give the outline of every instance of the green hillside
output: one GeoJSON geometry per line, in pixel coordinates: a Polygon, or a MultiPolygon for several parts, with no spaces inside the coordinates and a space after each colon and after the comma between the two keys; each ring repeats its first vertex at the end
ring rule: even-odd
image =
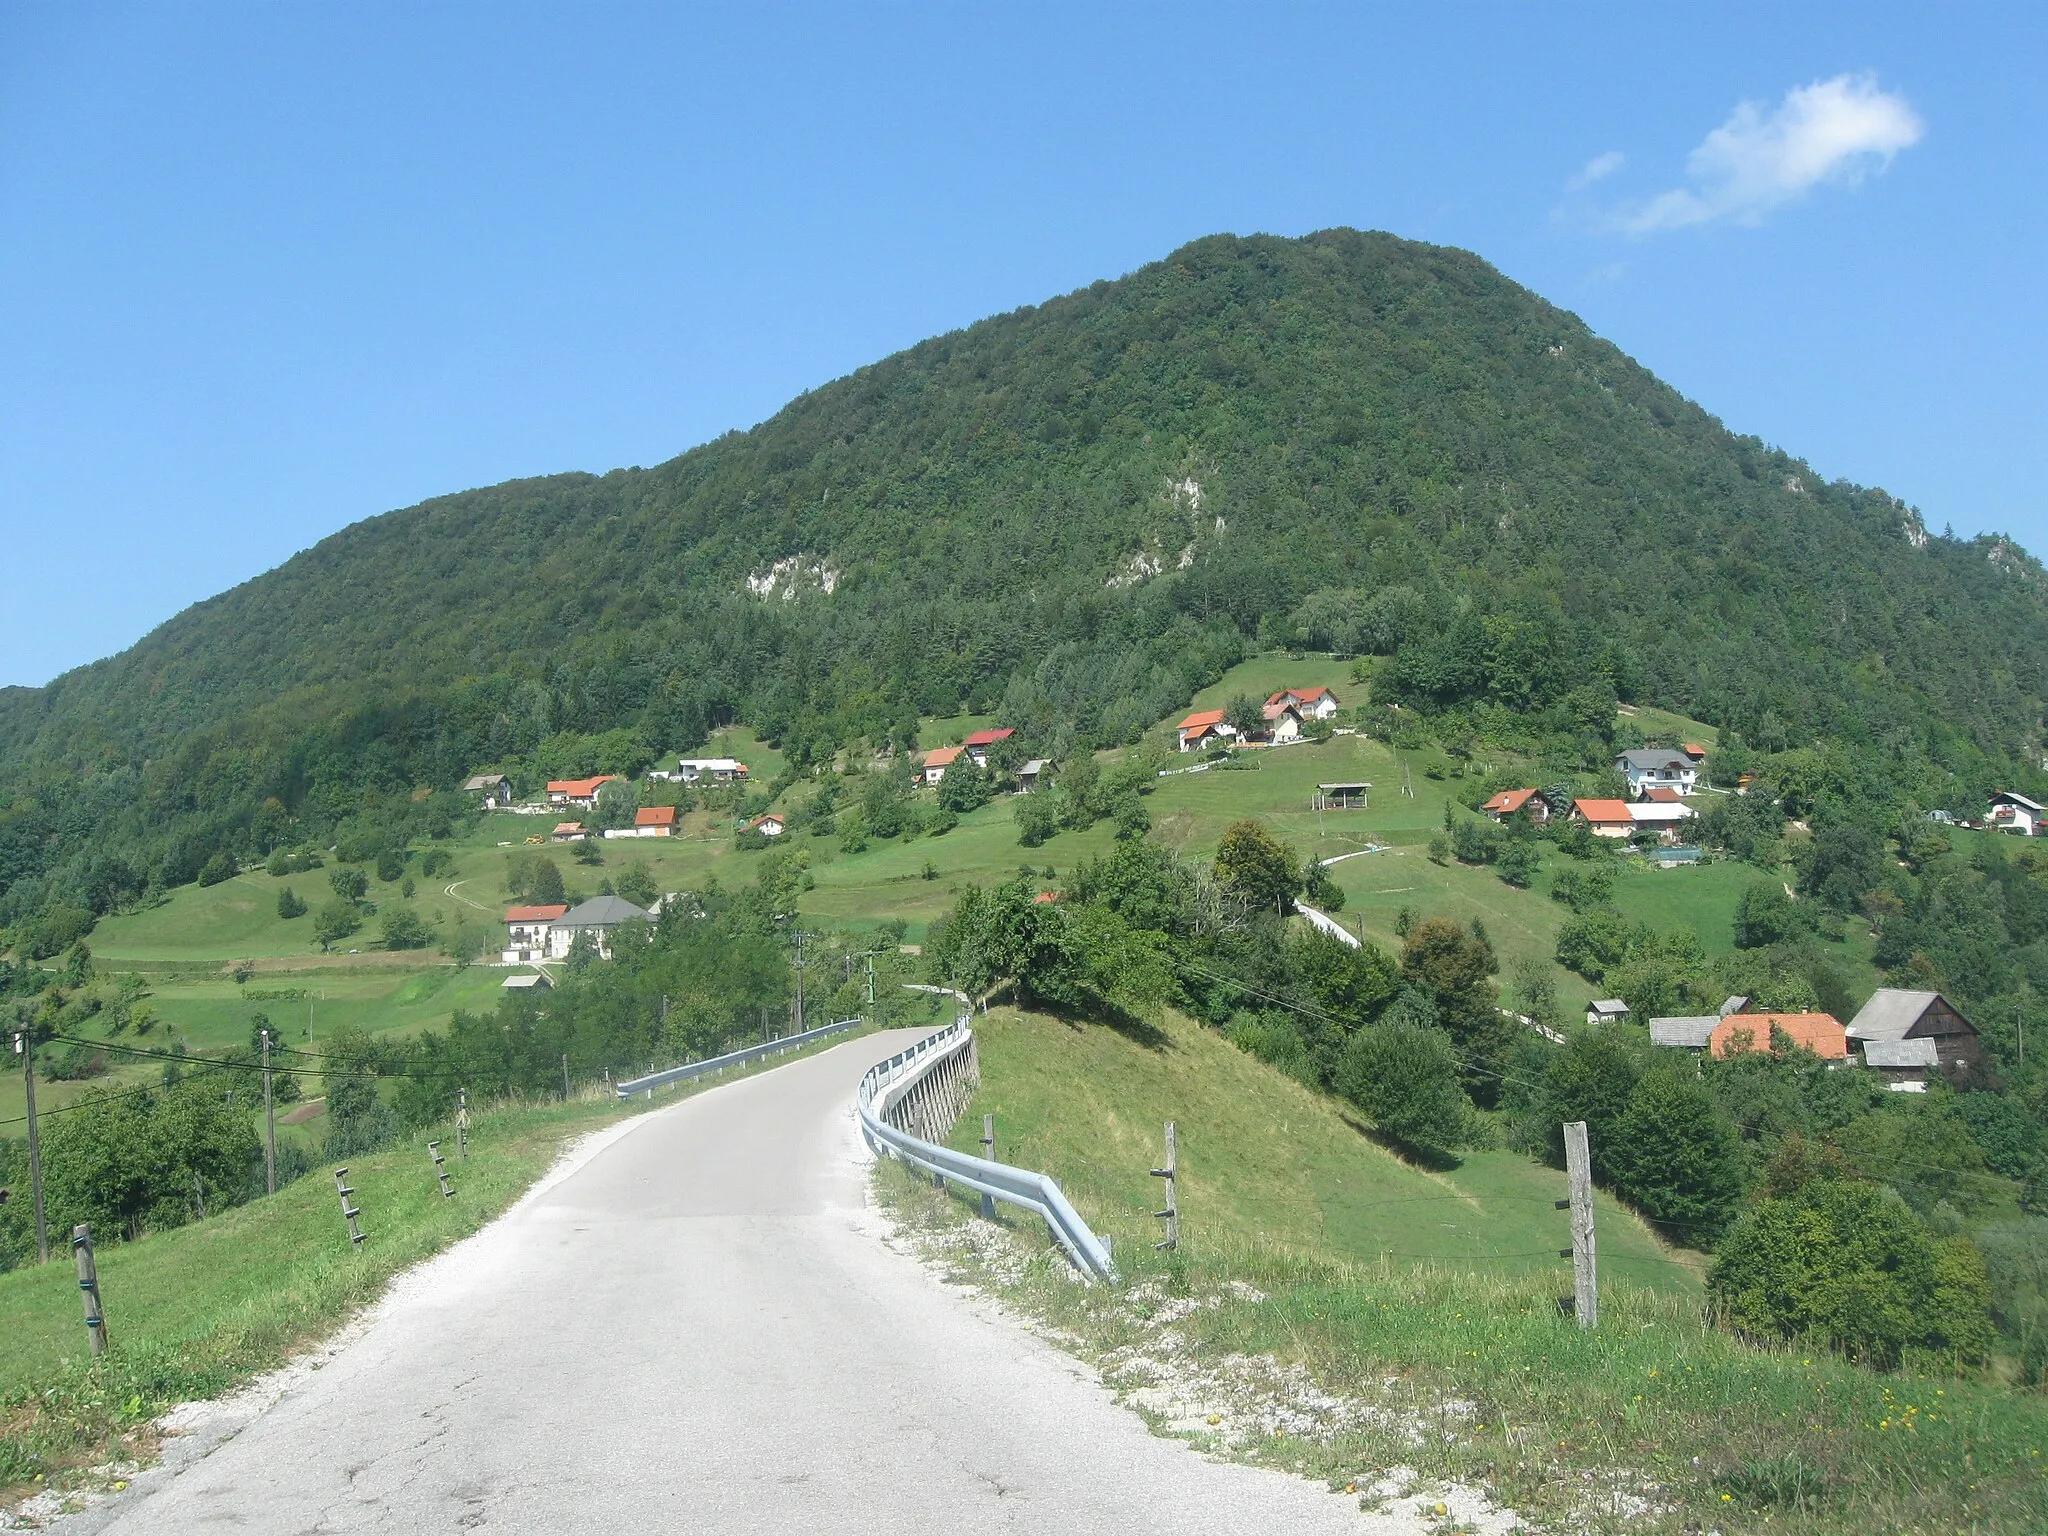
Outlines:
{"type": "Polygon", "coordinates": [[[802,764],[837,746],[911,744],[919,717],[1002,716],[1051,756],[1135,739],[1247,653],[1277,642],[1382,655],[1374,693],[1465,733],[1516,729],[1569,744],[1612,701],[1684,711],[1768,754],[1825,741],[1887,744],[1884,794],[1966,807],[2000,781],[2039,784],[2029,751],[2048,684],[2040,567],[2006,541],[1926,536],[1917,515],[1881,492],[1824,482],[1794,457],[1729,433],[1579,323],[1465,252],[1339,229],[1295,240],[1214,236],[1121,278],[934,339],[803,396],[770,420],[653,467],[509,483],[365,520],[254,580],[185,612],[124,654],[0,698],[0,923],[25,920],[55,901],[100,914],[192,879],[214,855],[444,827],[458,805],[414,796],[497,764],[530,788],[549,773],[638,766],[738,718],[802,764]]]}

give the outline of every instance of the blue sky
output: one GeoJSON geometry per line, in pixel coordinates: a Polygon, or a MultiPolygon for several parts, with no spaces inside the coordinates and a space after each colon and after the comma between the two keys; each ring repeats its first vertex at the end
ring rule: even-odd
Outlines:
{"type": "Polygon", "coordinates": [[[1733,426],[1807,457],[1822,473],[1882,485],[1961,533],[1997,529],[2048,547],[2048,99],[2048,9],[1851,6],[818,7],[0,4],[0,683],[33,683],[127,645],[186,605],[249,578],[347,523],[436,494],[525,474],[656,463],[918,338],[1134,268],[1201,234],[1361,226],[1466,247],[1570,310],[1733,426]]]}

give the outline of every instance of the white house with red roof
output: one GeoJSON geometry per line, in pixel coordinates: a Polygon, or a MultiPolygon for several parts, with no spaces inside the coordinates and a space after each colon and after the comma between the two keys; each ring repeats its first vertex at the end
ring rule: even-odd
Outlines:
{"type": "Polygon", "coordinates": [[[611,782],[623,782],[621,776],[606,774],[583,779],[547,782],[547,795],[551,805],[571,805],[586,809],[594,808],[599,790],[605,784],[611,782]]]}
{"type": "Polygon", "coordinates": [[[1179,749],[1183,752],[1198,750],[1223,744],[1237,734],[1225,721],[1223,708],[1192,712],[1177,727],[1179,735],[1179,749]]]}
{"type": "Polygon", "coordinates": [[[942,781],[946,771],[965,751],[965,747],[949,746],[934,749],[924,755],[921,761],[921,778],[926,785],[936,785],[942,781]]]}
{"type": "Polygon", "coordinates": [[[989,749],[1016,734],[1013,728],[999,728],[979,731],[970,734],[965,738],[963,749],[979,768],[987,769],[989,749]]]}
{"type": "Polygon", "coordinates": [[[1280,702],[1269,702],[1261,708],[1264,725],[1263,738],[1274,744],[1286,744],[1300,741],[1304,735],[1302,717],[1295,705],[1284,700],[1280,702]]]}
{"type": "Polygon", "coordinates": [[[633,826],[609,829],[604,834],[607,839],[630,838],[673,837],[677,821],[677,808],[673,806],[642,807],[636,811],[633,826]]]}
{"type": "Polygon", "coordinates": [[[1312,719],[1319,720],[1332,718],[1342,706],[1336,695],[1326,686],[1284,689],[1271,695],[1266,702],[1268,710],[1277,704],[1291,705],[1304,720],[1312,719]]]}
{"type": "Polygon", "coordinates": [[[787,827],[781,813],[769,812],[750,821],[743,830],[761,833],[764,837],[773,838],[780,837],[787,827]]]}
{"type": "Polygon", "coordinates": [[[509,932],[500,959],[507,964],[528,963],[544,958],[549,930],[554,922],[564,916],[569,909],[565,904],[516,905],[506,910],[504,921],[509,932]]]}
{"type": "Polygon", "coordinates": [[[1538,824],[1547,823],[1550,812],[1548,803],[1543,800],[1538,790],[1532,787],[1500,791],[1481,806],[1482,813],[1497,821],[1502,821],[1511,816],[1526,811],[1532,821],[1538,824]]]}

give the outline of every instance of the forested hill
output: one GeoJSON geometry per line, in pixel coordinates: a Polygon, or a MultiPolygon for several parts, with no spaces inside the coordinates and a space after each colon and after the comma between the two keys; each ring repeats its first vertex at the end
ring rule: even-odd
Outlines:
{"type": "Polygon", "coordinates": [[[370,519],[171,621],[127,652],[0,701],[0,885],[49,879],[94,836],[182,866],[204,847],[247,852],[265,799],[317,831],[365,792],[447,783],[478,764],[514,761],[556,733],[631,728],[650,748],[687,748],[715,721],[739,717],[802,749],[901,732],[907,715],[999,706],[1055,748],[1129,738],[1250,644],[1281,641],[1391,655],[1379,691],[1428,711],[1540,711],[1586,688],[1683,709],[1772,751],[1826,736],[1967,766],[1974,781],[2032,756],[2048,681],[2043,570],[2007,540],[1929,537],[1916,515],[1883,492],[1823,482],[1795,458],[1733,434],[1562,312],[1464,252],[1339,229],[1299,239],[1211,237],[1135,273],[929,341],[799,398],[770,420],[653,468],[510,482],[370,519]]]}

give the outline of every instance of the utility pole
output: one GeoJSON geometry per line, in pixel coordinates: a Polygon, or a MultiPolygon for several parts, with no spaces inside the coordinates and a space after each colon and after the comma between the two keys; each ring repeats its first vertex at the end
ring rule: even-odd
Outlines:
{"type": "Polygon", "coordinates": [[[794,963],[797,983],[795,995],[796,1033],[800,1035],[804,1032],[804,973],[807,963],[804,946],[807,935],[799,928],[795,932],[796,955],[794,963]]]}
{"type": "Polygon", "coordinates": [[[458,1138],[458,1155],[460,1160],[466,1160],[469,1123],[466,1088],[460,1088],[458,1092],[458,1109],[456,1119],[458,1138]]]}
{"type": "Polygon", "coordinates": [[[276,1142],[270,1047],[270,1031],[265,1027],[261,1032],[264,1098],[266,1114],[266,1162],[267,1192],[273,1196],[276,1192],[276,1142]]]}
{"type": "Polygon", "coordinates": [[[873,960],[873,952],[869,952],[864,957],[866,968],[866,1002],[871,1010],[875,1003],[875,982],[873,960]]]}
{"type": "Polygon", "coordinates": [[[30,1164],[32,1200],[39,1264],[47,1263],[49,1255],[39,1144],[32,1048],[26,1030],[18,1030],[14,1036],[14,1050],[22,1058],[26,1102],[28,1151],[30,1164]]]}
{"type": "Polygon", "coordinates": [[[569,1062],[567,1053],[563,1053],[561,1059],[562,1075],[564,1087],[564,1099],[566,1103],[571,1097],[569,1062]]]}
{"type": "Polygon", "coordinates": [[[1597,1276],[1593,1196],[1586,1122],[1580,1121],[1563,1125],[1569,1184],[1569,1199],[1557,1204],[1571,1212],[1571,1247],[1560,1253],[1573,1259],[1573,1309],[1579,1328],[1591,1329],[1597,1326],[1597,1276]]]}

